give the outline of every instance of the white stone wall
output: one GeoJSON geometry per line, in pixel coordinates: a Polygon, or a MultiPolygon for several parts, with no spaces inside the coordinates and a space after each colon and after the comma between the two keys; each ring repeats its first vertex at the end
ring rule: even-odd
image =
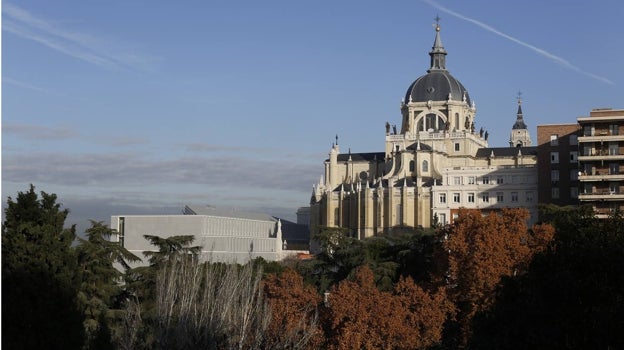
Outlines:
{"type": "Polygon", "coordinates": [[[531,225],[537,221],[537,167],[533,165],[523,166],[501,166],[495,167],[487,166],[448,168],[443,171],[442,185],[432,186],[432,215],[437,215],[442,224],[452,222],[454,212],[459,208],[476,209],[499,209],[507,207],[512,208],[526,208],[531,216],[527,224],[531,225]],[[483,196],[486,192],[488,196],[488,202],[483,201],[483,196]],[[475,201],[468,201],[471,193],[475,201]],[[459,194],[459,202],[454,201],[457,194],[459,194]],[[487,183],[484,183],[484,178],[487,178],[487,183]],[[500,194],[502,201],[498,198],[500,194]],[[442,222],[444,217],[446,222],[442,222]]]}

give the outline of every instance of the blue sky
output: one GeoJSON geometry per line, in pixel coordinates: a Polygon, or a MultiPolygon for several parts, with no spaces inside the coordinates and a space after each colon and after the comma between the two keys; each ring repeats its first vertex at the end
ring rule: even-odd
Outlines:
{"type": "Polygon", "coordinates": [[[410,83],[426,72],[434,36],[433,17],[440,16],[448,70],[466,86],[477,107],[476,126],[489,130],[491,146],[505,146],[515,119],[517,93],[522,91],[524,116],[534,140],[537,124],[571,122],[597,107],[624,108],[624,3],[619,0],[580,1],[576,0],[532,1],[293,1],[61,1],[2,1],[2,195],[5,200],[35,183],[38,190],[57,193],[61,202],[73,212],[69,222],[81,223],[89,218],[108,221],[111,214],[178,213],[185,204],[210,204],[226,208],[259,211],[292,219],[297,208],[309,203],[312,186],[323,172],[323,162],[337,133],[342,151],[362,152],[383,151],[385,122],[400,124],[400,101],[410,83]]]}

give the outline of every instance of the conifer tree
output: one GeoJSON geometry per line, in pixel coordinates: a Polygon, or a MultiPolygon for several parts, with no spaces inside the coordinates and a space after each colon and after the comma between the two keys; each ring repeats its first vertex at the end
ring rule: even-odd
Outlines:
{"type": "Polygon", "coordinates": [[[82,316],[78,309],[76,297],[78,286],[78,277],[76,273],[76,257],[71,247],[75,237],[75,227],[63,228],[69,211],[61,208],[56,195],[42,192],[40,198],[32,184],[27,192],[18,192],[16,199],[8,198],[2,230],[2,345],[8,349],[79,349],[83,343],[83,333],[82,316]]]}

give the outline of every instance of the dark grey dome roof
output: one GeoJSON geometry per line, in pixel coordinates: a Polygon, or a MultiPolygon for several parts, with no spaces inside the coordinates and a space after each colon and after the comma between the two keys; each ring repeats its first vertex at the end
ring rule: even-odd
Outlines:
{"type": "Polygon", "coordinates": [[[446,70],[441,70],[435,69],[420,77],[411,84],[407,90],[405,98],[405,103],[413,102],[440,101],[447,101],[450,93],[451,99],[455,101],[463,101],[465,93],[466,101],[471,106],[471,101],[467,91],[463,85],[446,70]]]}
{"type": "Polygon", "coordinates": [[[516,120],[512,128],[513,130],[520,129],[527,129],[527,125],[525,123],[521,118],[520,120],[516,120]]]}

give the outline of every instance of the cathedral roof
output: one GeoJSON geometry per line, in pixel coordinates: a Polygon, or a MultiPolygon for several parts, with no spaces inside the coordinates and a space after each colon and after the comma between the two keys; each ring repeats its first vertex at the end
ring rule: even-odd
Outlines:
{"type": "MultiPolygon", "coordinates": [[[[431,151],[432,149],[430,145],[424,143],[420,143],[420,150],[427,151],[431,151]]],[[[416,150],[419,148],[418,145],[419,142],[416,142],[407,147],[406,149],[411,151],[412,150],[416,150]]]]}
{"type": "Polygon", "coordinates": [[[447,53],[442,44],[440,37],[440,28],[438,24],[436,27],[436,36],[432,50],[429,54],[431,57],[431,66],[426,74],[416,79],[408,88],[405,97],[405,103],[413,102],[440,101],[445,101],[450,99],[456,101],[465,101],[470,105],[471,101],[467,91],[461,83],[446,70],[445,61],[445,57],[447,53]]]}
{"type": "Polygon", "coordinates": [[[514,157],[518,155],[518,151],[520,150],[521,154],[526,156],[529,155],[537,155],[537,147],[494,147],[492,148],[481,148],[477,150],[476,157],[479,158],[490,158],[494,153],[494,157],[514,157]]]}
{"type": "MultiPolygon", "coordinates": [[[[350,157],[352,161],[365,161],[369,162],[375,160],[379,162],[383,162],[385,158],[385,152],[370,152],[368,153],[351,153],[339,154],[337,160],[340,161],[348,161],[350,157]]],[[[329,159],[325,160],[328,161],[329,159]]]]}

